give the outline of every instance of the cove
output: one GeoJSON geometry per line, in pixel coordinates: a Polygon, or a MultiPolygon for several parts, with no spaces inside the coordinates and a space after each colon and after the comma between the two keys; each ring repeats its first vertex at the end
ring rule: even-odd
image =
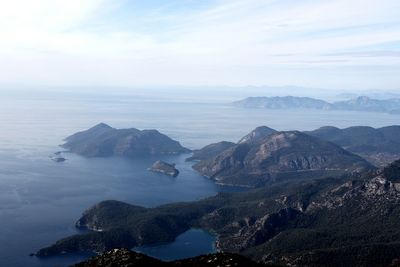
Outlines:
{"type": "Polygon", "coordinates": [[[210,233],[200,229],[191,229],[178,236],[173,242],[153,245],[140,246],[133,248],[134,251],[139,252],[158,259],[166,261],[170,261],[192,257],[216,252],[215,244],[216,236],[210,233]]]}

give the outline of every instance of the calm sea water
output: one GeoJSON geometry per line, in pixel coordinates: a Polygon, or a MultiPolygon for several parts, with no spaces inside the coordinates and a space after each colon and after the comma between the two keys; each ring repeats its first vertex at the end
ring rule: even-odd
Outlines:
{"type": "MultiPolygon", "coordinates": [[[[61,238],[78,232],[73,225],[84,210],[101,200],[114,199],[150,207],[170,202],[195,200],[213,195],[220,191],[234,191],[239,189],[221,187],[195,173],[185,159],[188,155],[168,157],[163,160],[176,163],[181,173],[176,179],[146,171],[156,158],[143,159],[103,158],[88,159],[72,154],[66,154],[68,161],[55,164],[48,156],[59,149],[59,145],[65,137],[77,131],[86,129],[100,122],[104,122],[118,128],[135,127],[141,129],[157,129],[191,148],[198,148],[210,143],[223,140],[236,141],[257,126],[264,125],[280,130],[309,130],[326,125],[345,127],[355,125],[383,126],[399,124],[400,116],[374,113],[319,111],[277,111],[237,109],[228,105],[228,100],[222,97],[207,103],[199,98],[159,98],[142,95],[105,95],[65,93],[61,94],[13,94],[0,92],[0,266],[18,267],[27,266],[65,266],[83,259],[89,255],[70,255],[42,260],[27,255],[61,238]]],[[[213,237],[206,233],[194,229],[181,236],[173,243],[141,248],[144,252],[167,260],[211,252],[213,237]]]]}
{"type": "Polygon", "coordinates": [[[200,229],[191,229],[177,237],[175,241],[171,243],[154,245],[146,246],[142,246],[134,248],[135,251],[143,253],[150,256],[158,258],[165,261],[169,261],[179,259],[183,259],[196,256],[201,255],[207,254],[215,251],[215,237],[211,234],[204,231],[200,229]]]}

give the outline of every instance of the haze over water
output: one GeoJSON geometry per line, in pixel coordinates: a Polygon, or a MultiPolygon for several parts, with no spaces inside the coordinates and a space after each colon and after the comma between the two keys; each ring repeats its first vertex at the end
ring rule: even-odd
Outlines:
{"type": "Polygon", "coordinates": [[[191,163],[185,162],[186,155],[163,158],[176,164],[182,173],[175,179],[148,172],[147,169],[156,158],[144,159],[100,158],[88,159],[72,154],[65,154],[67,161],[63,163],[55,163],[49,159],[49,155],[60,150],[59,145],[65,137],[103,122],[117,128],[156,129],[181,142],[184,146],[193,149],[221,140],[236,141],[257,126],[264,125],[280,130],[310,130],[327,125],[342,127],[361,125],[377,127],[399,124],[400,116],[381,113],[350,112],[346,111],[278,110],[238,109],[229,105],[232,97],[203,98],[180,95],[161,98],[151,94],[116,94],[74,93],[52,94],[42,93],[26,95],[21,93],[9,94],[2,92],[0,96],[0,119],[2,127],[0,133],[0,266],[64,266],[83,258],[78,255],[52,258],[43,260],[27,256],[42,247],[52,244],[58,239],[76,233],[74,224],[84,210],[101,200],[114,199],[145,206],[153,206],[169,202],[194,200],[213,195],[222,190],[232,191],[237,189],[221,187],[195,173],[191,168],[191,163]]]}

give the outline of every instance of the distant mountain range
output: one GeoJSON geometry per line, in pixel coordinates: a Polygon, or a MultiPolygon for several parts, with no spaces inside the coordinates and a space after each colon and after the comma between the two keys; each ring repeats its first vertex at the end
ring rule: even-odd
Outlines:
{"type": "Polygon", "coordinates": [[[101,123],[87,130],[73,134],[65,139],[66,143],[62,145],[65,148],[72,152],[88,157],[105,157],[112,156],[135,157],[139,157],[155,155],[163,155],[185,153],[190,152],[190,150],[182,146],[180,143],[161,133],[156,130],[139,130],[134,128],[128,129],[115,129],[104,123],[101,123]]]}
{"type": "Polygon", "coordinates": [[[396,114],[400,114],[400,99],[396,98],[383,100],[379,99],[373,99],[366,96],[361,96],[345,101],[341,101],[330,103],[326,101],[318,99],[306,97],[302,97],[288,96],[280,97],[250,97],[233,103],[234,106],[248,108],[282,109],[307,109],[330,110],[344,110],[357,111],[382,112],[396,114]]]}

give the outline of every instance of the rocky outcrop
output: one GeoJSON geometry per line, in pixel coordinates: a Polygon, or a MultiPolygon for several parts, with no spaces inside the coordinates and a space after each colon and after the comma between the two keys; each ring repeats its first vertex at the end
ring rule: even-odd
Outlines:
{"type": "Polygon", "coordinates": [[[396,161],[379,171],[370,174],[371,178],[364,181],[350,181],[339,186],[323,194],[320,201],[312,203],[307,209],[311,210],[319,208],[335,209],[343,206],[356,199],[361,210],[367,209],[371,210],[375,209],[383,211],[383,207],[389,204],[394,205],[400,204],[400,161],[396,161]]]}
{"type": "Polygon", "coordinates": [[[129,267],[199,267],[219,267],[223,266],[227,267],[232,266],[260,267],[264,266],[267,267],[267,265],[259,264],[247,258],[237,254],[225,253],[220,253],[207,255],[169,262],[164,262],[145,255],[143,254],[125,249],[114,249],[92,258],[84,262],[76,264],[72,267],[118,267],[122,266],[129,267]]]}
{"type": "Polygon", "coordinates": [[[139,157],[157,155],[166,155],[184,153],[190,152],[190,150],[181,146],[178,142],[161,133],[156,130],[139,130],[134,128],[130,129],[115,129],[103,123],[101,123],[85,131],[77,133],[65,139],[66,143],[62,146],[72,152],[88,157],[103,157],[112,156],[135,157],[139,157]]]}
{"type": "Polygon", "coordinates": [[[163,161],[156,161],[149,170],[155,172],[161,173],[172,177],[177,177],[179,174],[179,170],[175,168],[175,164],[170,164],[163,161]]]}
{"type": "Polygon", "coordinates": [[[134,252],[127,249],[122,248],[120,249],[114,249],[80,263],[74,265],[71,267],[115,267],[119,266],[132,267],[156,267],[169,266],[169,265],[159,260],[150,257],[143,254],[134,252]]]}
{"type": "Polygon", "coordinates": [[[370,164],[360,157],[347,151],[336,145],[305,134],[297,131],[291,131],[289,132],[280,132],[269,134],[262,138],[252,133],[246,137],[238,144],[209,159],[201,161],[192,167],[203,175],[212,179],[221,184],[229,184],[247,186],[259,186],[278,179],[284,179],[294,173],[298,173],[300,178],[302,173],[307,172],[309,177],[313,177],[313,172],[320,176],[323,171],[331,175],[335,172],[339,173],[363,171],[374,168],[370,164]]]}
{"type": "Polygon", "coordinates": [[[277,131],[273,129],[266,126],[261,126],[256,128],[248,134],[239,140],[238,144],[247,144],[254,145],[259,143],[268,136],[272,134],[277,133],[277,131]]]}
{"type": "MultiPolygon", "coordinates": [[[[284,265],[309,266],[396,266],[400,257],[400,243],[398,239],[400,233],[397,229],[400,212],[399,206],[400,202],[400,161],[397,161],[383,169],[369,174],[362,180],[349,181],[326,191],[320,191],[318,196],[305,208],[303,214],[309,218],[306,224],[307,228],[300,231],[296,228],[291,231],[292,237],[288,236],[275,238],[272,243],[284,242],[294,238],[300,243],[308,244],[304,250],[300,253],[274,258],[272,250],[268,257],[264,256],[264,262],[274,262],[284,265]],[[315,244],[310,248],[309,243],[315,244]],[[327,262],[328,258],[333,261],[327,262]]],[[[275,244],[268,244],[269,248],[275,244]]]]}
{"type": "Polygon", "coordinates": [[[250,247],[254,247],[263,243],[271,238],[284,229],[291,220],[301,215],[301,212],[295,209],[291,208],[285,208],[273,213],[269,213],[258,219],[253,222],[243,226],[233,235],[221,235],[218,242],[217,247],[222,251],[242,251],[250,247]]]}

